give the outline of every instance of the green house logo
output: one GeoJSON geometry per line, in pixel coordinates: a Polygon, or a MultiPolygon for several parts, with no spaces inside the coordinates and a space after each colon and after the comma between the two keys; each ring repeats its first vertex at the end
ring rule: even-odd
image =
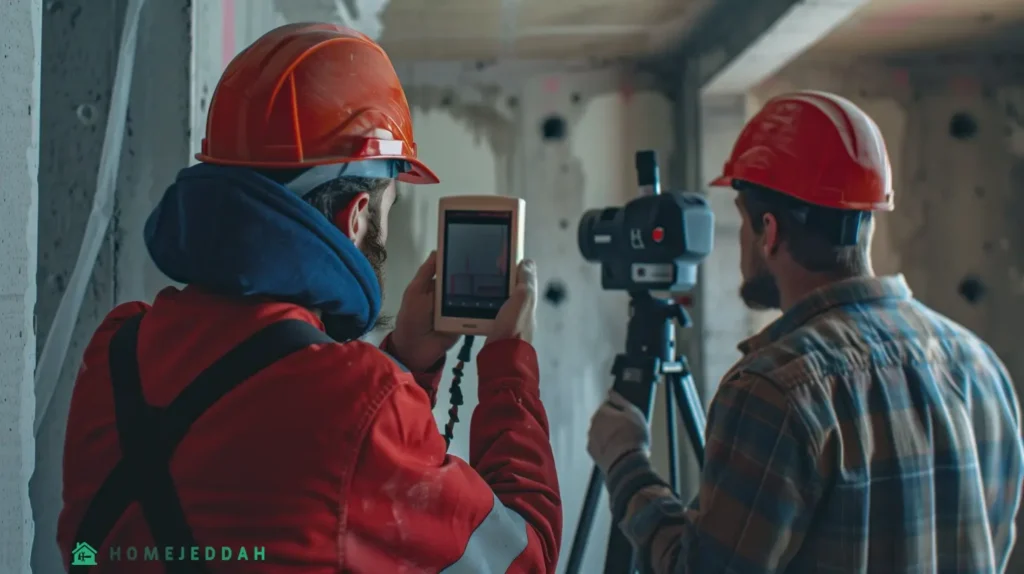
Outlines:
{"type": "Polygon", "coordinates": [[[79,542],[76,545],[72,553],[72,566],[97,566],[96,557],[97,551],[87,543],[79,542]]]}

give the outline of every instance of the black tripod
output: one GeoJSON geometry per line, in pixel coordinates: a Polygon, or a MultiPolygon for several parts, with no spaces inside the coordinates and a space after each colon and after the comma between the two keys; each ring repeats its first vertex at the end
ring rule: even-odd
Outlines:
{"type": "MultiPolygon", "coordinates": [[[[630,316],[627,334],[626,353],[616,356],[612,370],[615,379],[613,389],[639,408],[649,421],[652,413],[656,385],[664,375],[666,394],[667,433],[669,442],[670,486],[678,493],[678,442],[676,434],[676,407],[682,412],[683,422],[698,462],[703,465],[705,417],[685,357],[675,353],[674,321],[682,327],[690,326],[690,318],[683,307],[671,299],[656,299],[647,291],[631,293],[630,316]]],[[[605,479],[596,466],[590,478],[578,527],[572,545],[566,574],[578,574],[605,479]]],[[[634,574],[636,570],[633,547],[614,523],[608,542],[604,574],[634,574]]]]}

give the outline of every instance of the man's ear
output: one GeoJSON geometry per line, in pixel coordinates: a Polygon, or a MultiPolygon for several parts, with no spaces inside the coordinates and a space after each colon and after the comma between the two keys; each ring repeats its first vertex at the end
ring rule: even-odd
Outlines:
{"type": "Polygon", "coordinates": [[[778,221],[774,214],[765,212],[762,216],[762,221],[763,255],[766,257],[771,257],[778,251],[781,242],[779,234],[778,221]]]}
{"type": "Polygon", "coordinates": [[[333,223],[337,227],[357,245],[360,245],[368,230],[369,222],[369,194],[365,193],[360,193],[342,209],[335,213],[333,223]]]}

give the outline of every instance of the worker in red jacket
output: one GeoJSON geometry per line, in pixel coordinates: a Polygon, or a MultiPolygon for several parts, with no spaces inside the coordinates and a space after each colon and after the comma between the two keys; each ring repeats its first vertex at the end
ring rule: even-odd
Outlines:
{"type": "Polygon", "coordinates": [[[395,180],[416,184],[437,183],[437,177],[417,157],[408,104],[392,65],[380,47],[362,34],[330,24],[285,25],[261,37],[230,63],[212,97],[199,165],[182,170],[146,223],[145,239],[155,265],[185,288],[165,288],[152,303],[122,303],[106,317],[86,349],[69,412],[64,461],[64,497],[57,536],[70,571],[302,573],[554,572],[561,535],[561,504],[546,415],[539,397],[537,354],[531,345],[536,283],[532,262],[520,267],[520,283],[497,317],[495,329],[478,354],[479,404],[471,420],[469,463],[449,455],[432,413],[445,356],[458,338],[432,331],[433,256],[427,259],[406,291],[392,331],[379,348],[358,340],[378,323],[389,210],[396,199],[395,180]]]}

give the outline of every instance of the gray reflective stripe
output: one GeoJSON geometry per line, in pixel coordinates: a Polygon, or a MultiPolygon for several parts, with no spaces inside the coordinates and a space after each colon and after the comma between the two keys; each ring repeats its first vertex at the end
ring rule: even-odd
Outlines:
{"type": "Polygon", "coordinates": [[[526,548],[528,541],[526,521],[517,513],[503,505],[495,495],[491,511],[472,534],[460,559],[440,572],[443,574],[505,574],[512,563],[526,548]]]}

